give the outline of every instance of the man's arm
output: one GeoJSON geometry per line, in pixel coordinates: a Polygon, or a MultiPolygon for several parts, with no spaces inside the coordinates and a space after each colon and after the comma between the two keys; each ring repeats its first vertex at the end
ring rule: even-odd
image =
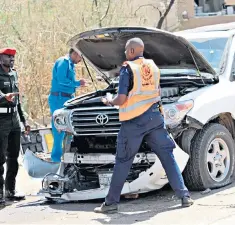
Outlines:
{"type": "Polygon", "coordinates": [[[0,103],[3,101],[5,96],[4,95],[0,89],[0,103]]]}
{"type": "MultiPolygon", "coordinates": [[[[25,120],[25,115],[23,114],[25,114],[21,106],[21,103],[19,94],[19,90],[18,85],[17,86],[16,84],[17,88],[18,89],[14,90],[18,92],[11,93],[15,96],[16,99],[17,97],[16,102],[17,106],[16,104],[17,109],[20,119],[20,120],[23,124],[26,132],[27,134],[30,130],[30,126],[27,123],[26,118],[25,120]]],[[[18,76],[16,72],[15,73],[15,82],[18,83],[18,76]]]]}
{"type": "Polygon", "coordinates": [[[7,101],[6,96],[0,89],[0,103],[6,103],[7,101]]]}
{"type": "Polygon", "coordinates": [[[26,120],[24,114],[24,112],[21,106],[21,103],[18,103],[17,107],[20,119],[21,122],[25,125],[26,125],[26,120]]]}
{"type": "Polygon", "coordinates": [[[20,119],[21,122],[23,123],[26,133],[29,133],[31,128],[30,127],[27,122],[24,115],[25,114],[23,109],[22,108],[19,96],[18,97],[18,101],[17,108],[20,119]]]}
{"type": "Polygon", "coordinates": [[[15,101],[14,100],[14,97],[18,95],[20,93],[17,92],[4,94],[1,90],[0,93],[0,103],[11,102],[15,101]]]}
{"type": "Polygon", "coordinates": [[[56,78],[57,78],[59,84],[63,86],[74,88],[76,88],[80,86],[80,81],[75,80],[75,77],[71,78],[73,79],[68,78],[69,65],[69,61],[62,59],[63,60],[59,60],[57,66],[56,78]]]}
{"type": "Polygon", "coordinates": [[[123,66],[120,71],[119,86],[118,94],[117,97],[108,102],[112,105],[117,105],[119,106],[124,104],[127,98],[130,89],[130,85],[131,75],[132,77],[131,70],[127,67],[130,67],[128,65],[124,66],[123,66]]]}

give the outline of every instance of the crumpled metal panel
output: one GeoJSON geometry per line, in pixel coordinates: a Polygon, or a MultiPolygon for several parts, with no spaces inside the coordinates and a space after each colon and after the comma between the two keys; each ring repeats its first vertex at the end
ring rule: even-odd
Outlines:
{"type": "Polygon", "coordinates": [[[30,177],[35,178],[43,178],[46,174],[51,173],[57,173],[59,169],[60,163],[58,162],[49,162],[42,159],[38,157],[31,151],[27,149],[23,157],[23,166],[27,172],[30,177]]]}
{"type": "MultiPolygon", "coordinates": [[[[122,190],[122,195],[131,194],[141,193],[145,193],[151,191],[161,189],[164,185],[168,183],[168,178],[167,180],[166,174],[158,157],[156,156],[155,163],[147,170],[140,173],[138,178],[130,182],[126,181],[122,190]]],[[[100,188],[79,191],[75,190],[71,192],[65,192],[61,195],[57,196],[53,196],[48,190],[49,188],[50,182],[43,185],[47,190],[40,190],[40,194],[48,198],[64,200],[69,201],[76,201],[98,199],[105,198],[108,192],[112,175],[112,172],[108,171],[98,172],[99,178],[100,188]]],[[[186,153],[175,143],[176,147],[173,152],[175,158],[181,172],[183,171],[189,159],[189,155],[186,153]]],[[[61,172],[63,169],[61,166],[61,172]]],[[[58,177],[59,182],[60,177],[58,177]]],[[[63,165],[63,163],[60,164],[63,165]]],[[[55,180],[52,181],[55,182],[55,180]]]]}

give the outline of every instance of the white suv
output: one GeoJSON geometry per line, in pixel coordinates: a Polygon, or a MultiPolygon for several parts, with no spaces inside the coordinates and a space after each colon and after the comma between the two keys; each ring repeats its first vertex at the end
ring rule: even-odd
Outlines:
{"type": "MultiPolygon", "coordinates": [[[[235,30],[202,32],[182,32],[174,34],[152,28],[134,27],[118,27],[116,28],[106,28],[89,31],[78,35],[70,40],[70,45],[80,51],[84,58],[85,62],[95,69],[99,75],[108,83],[107,88],[72,99],[65,104],[63,109],[57,110],[53,116],[56,128],[66,132],[66,137],[64,143],[64,155],[58,175],[50,174],[44,178],[43,185],[41,192],[48,198],[60,198],[70,200],[78,200],[100,198],[106,197],[115,160],[116,139],[120,126],[118,118],[118,110],[114,107],[104,106],[100,98],[108,93],[116,95],[118,86],[118,79],[116,75],[125,59],[124,50],[126,41],[133,37],[140,37],[145,43],[144,57],[153,59],[161,70],[161,76],[162,100],[165,112],[165,125],[177,144],[174,154],[185,179],[187,187],[192,190],[203,190],[207,188],[215,188],[224,186],[230,183],[234,170],[234,157],[235,147],[234,143],[235,131],[234,121],[235,115],[235,59],[234,55],[235,49],[235,30]]],[[[136,156],[132,167],[121,194],[136,193],[141,193],[162,188],[168,181],[159,160],[144,141],[139,152],[136,156]]]]}

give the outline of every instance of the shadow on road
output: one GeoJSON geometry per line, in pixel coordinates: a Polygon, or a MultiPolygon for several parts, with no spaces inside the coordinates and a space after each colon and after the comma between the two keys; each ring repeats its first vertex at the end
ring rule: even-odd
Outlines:
{"type": "MultiPolygon", "coordinates": [[[[167,186],[161,190],[156,191],[149,193],[140,195],[138,199],[133,200],[129,200],[123,199],[121,201],[119,213],[113,214],[108,214],[105,216],[98,216],[97,214],[97,219],[92,220],[104,224],[134,224],[143,221],[147,221],[158,214],[174,210],[185,210],[181,208],[181,201],[176,198],[173,191],[167,186]]],[[[24,207],[30,207],[35,206],[46,205],[51,208],[59,212],[61,211],[65,212],[77,212],[79,215],[79,212],[92,212],[95,207],[99,206],[102,202],[102,200],[98,200],[77,202],[67,202],[63,201],[57,202],[48,202],[44,200],[35,201],[19,204],[15,208],[24,207]]],[[[213,194],[220,195],[228,195],[228,193],[226,194],[221,193],[222,191],[230,188],[235,187],[235,182],[227,187],[214,190],[207,193],[202,194],[202,192],[192,192],[192,198],[196,201],[195,204],[202,207],[211,207],[217,205],[204,204],[197,204],[197,200],[202,198],[207,197],[213,194]]],[[[235,205],[221,205],[220,203],[219,207],[226,208],[235,208],[235,205]]],[[[229,195],[235,195],[235,193],[229,193],[229,195]]]]}

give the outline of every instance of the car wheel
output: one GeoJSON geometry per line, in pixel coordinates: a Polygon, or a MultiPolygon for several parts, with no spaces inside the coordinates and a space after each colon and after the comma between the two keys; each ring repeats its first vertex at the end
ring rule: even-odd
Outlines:
{"type": "Polygon", "coordinates": [[[196,135],[192,142],[190,150],[190,159],[183,173],[186,185],[190,190],[198,190],[200,191],[209,188],[213,189],[222,187],[227,185],[231,183],[234,170],[234,164],[235,146],[234,141],[229,131],[223,126],[219,124],[208,124],[198,133],[196,135]]]}

